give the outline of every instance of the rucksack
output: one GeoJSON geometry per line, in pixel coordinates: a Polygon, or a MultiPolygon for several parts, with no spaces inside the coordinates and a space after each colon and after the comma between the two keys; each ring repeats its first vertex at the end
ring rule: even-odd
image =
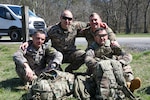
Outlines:
{"type": "Polygon", "coordinates": [[[74,75],[67,72],[64,72],[56,70],[50,70],[52,71],[40,73],[42,74],[33,82],[28,94],[27,97],[28,100],[62,100],[68,97],[69,97],[70,93],[71,95],[73,91],[74,77],[74,75]]]}
{"type": "Polygon", "coordinates": [[[76,100],[95,100],[95,90],[96,86],[95,83],[90,76],[86,75],[85,76],[83,75],[80,75],[76,76],[74,84],[74,97],[78,99],[76,100]]]}
{"type": "Polygon", "coordinates": [[[107,60],[102,60],[98,62],[97,63],[95,66],[94,72],[93,73],[93,77],[96,83],[97,88],[96,89],[96,99],[99,100],[122,100],[128,98],[132,100],[136,100],[136,98],[126,86],[126,83],[124,78],[123,73],[122,67],[120,62],[116,60],[109,59],[107,60]]]}

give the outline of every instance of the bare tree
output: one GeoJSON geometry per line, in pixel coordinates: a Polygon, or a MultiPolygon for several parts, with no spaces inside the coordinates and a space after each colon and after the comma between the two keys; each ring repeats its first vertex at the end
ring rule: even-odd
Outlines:
{"type": "Polygon", "coordinates": [[[103,4],[104,2],[103,8],[104,12],[102,13],[105,13],[105,17],[108,18],[106,20],[108,24],[112,27],[113,30],[116,34],[118,31],[118,14],[117,16],[118,10],[119,8],[117,7],[119,7],[118,4],[117,0],[113,0],[105,1],[107,0],[102,0],[103,4]]]}
{"type": "Polygon", "coordinates": [[[145,2],[143,2],[143,4],[144,10],[143,8],[144,16],[144,33],[148,33],[147,24],[147,17],[148,9],[150,4],[150,0],[145,0],[145,2]]]}
{"type": "Polygon", "coordinates": [[[136,0],[120,0],[118,1],[122,2],[123,5],[121,6],[124,6],[124,13],[126,20],[125,25],[126,27],[126,31],[125,31],[127,34],[131,32],[132,20],[132,14],[134,7],[135,9],[136,2],[135,4],[136,0]]]}
{"type": "Polygon", "coordinates": [[[102,17],[103,21],[107,23],[115,32],[122,32],[129,33],[133,32],[136,33],[141,32],[148,33],[150,21],[150,10],[149,8],[150,4],[150,0],[0,0],[0,3],[6,3],[10,4],[23,5],[29,6],[29,8],[33,10],[39,16],[45,19],[47,25],[51,25],[56,23],[59,21],[60,13],[65,9],[69,9],[73,12],[75,20],[86,21],[90,20],[89,19],[89,15],[93,12],[97,12],[102,17]]]}
{"type": "Polygon", "coordinates": [[[138,20],[139,8],[139,0],[137,0],[136,4],[135,13],[135,22],[134,27],[135,25],[134,32],[135,33],[137,33],[138,29],[138,20]]]}

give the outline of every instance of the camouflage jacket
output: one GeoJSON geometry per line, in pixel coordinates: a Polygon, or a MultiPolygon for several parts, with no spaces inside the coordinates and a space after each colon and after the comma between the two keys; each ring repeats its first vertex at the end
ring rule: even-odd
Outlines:
{"type": "MultiPolygon", "coordinates": [[[[127,53],[121,48],[116,46],[112,46],[110,43],[110,40],[107,40],[105,44],[106,45],[100,46],[95,42],[92,43],[86,51],[86,58],[91,57],[89,58],[93,58],[97,60],[106,59],[110,59],[108,58],[112,59],[119,60],[122,64],[127,65],[132,61],[132,55],[127,53]]],[[[86,62],[88,62],[88,59],[86,59],[86,62]]]]}
{"type": "Polygon", "coordinates": [[[78,35],[78,31],[79,31],[83,28],[87,27],[87,23],[82,22],[78,22],[76,21],[72,23],[68,29],[69,30],[65,30],[61,27],[60,23],[57,24],[51,27],[48,32],[48,36],[51,40],[52,46],[53,47],[59,51],[63,53],[66,53],[71,51],[75,51],[76,49],[75,43],[75,39],[78,35]]]}
{"type": "Polygon", "coordinates": [[[49,45],[47,44],[43,44],[40,48],[36,50],[33,45],[32,42],[30,42],[28,48],[25,50],[24,51],[19,49],[14,55],[13,58],[14,61],[21,66],[23,66],[24,63],[27,62],[31,68],[31,69],[35,70],[33,69],[43,69],[47,66],[46,65],[50,63],[51,60],[51,63],[54,62],[58,64],[61,64],[62,63],[62,59],[63,57],[61,53],[57,51],[49,45]]]}
{"type": "MultiPolygon", "coordinates": [[[[88,48],[94,41],[94,33],[91,28],[92,27],[88,27],[86,28],[81,30],[79,33],[80,36],[85,37],[88,43],[88,48]]],[[[114,33],[111,28],[107,27],[109,28],[106,28],[106,33],[107,31],[109,40],[114,41],[116,40],[116,37],[114,33]]]]}

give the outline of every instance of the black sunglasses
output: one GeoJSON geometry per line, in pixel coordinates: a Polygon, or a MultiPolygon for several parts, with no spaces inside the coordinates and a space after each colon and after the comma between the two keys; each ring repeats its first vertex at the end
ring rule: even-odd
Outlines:
{"type": "Polygon", "coordinates": [[[67,18],[70,22],[72,19],[72,18],[64,16],[62,16],[62,19],[67,20],[67,18]]]}
{"type": "Polygon", "coordinates": [[[95,36],[103,37],[109,34],[98,34],[95,36]]]}

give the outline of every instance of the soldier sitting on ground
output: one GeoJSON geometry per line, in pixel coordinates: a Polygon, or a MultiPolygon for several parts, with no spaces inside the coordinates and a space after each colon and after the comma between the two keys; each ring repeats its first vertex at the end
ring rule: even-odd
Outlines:
{"type": "Polygon", "coordinates": [[[16,67],[16,71],[18,75],[23,81],[25,85],[30,82],[32,81],[43,72],[52,68],[56,68],[57,69],[61,65],[63,56],[62,55],[62,54],[55,49],[53,48],[49,45],[44,43],[46,36],[44,31],[40,30],[37,30],[32,36],[32,40],[29,44],[29,46],[25,49],[24,50],[20,49],[14,54],[13,59],[15,63],[16,67]]]}
{"type": "Polygon", "coordinates": [[[123,72],[125,78],[127,83],[128,88],[133,92],[134,92],[134,90],[139,88],[141,86],[141,82],[140,78],[136,77],[133,76],[133,73],[130,65],[129,65],[132,60],[132,56],[131,54],[127,54],[121,47],[114,45],[111,44],[110,40],[108,40],[108,35],[106,31],[102,28],[98,28],[95,32],[94,37],[95,42],[90,46],[89,47],[87,50],[86,56],[85,58],[85,62],[88,68],[88,74],[92,74],[94,69],[94,67],[93,67],[96,63],[97,62],[102,60],[103,59],[114,59],[118,60],[122,64],[123,72]]]}

